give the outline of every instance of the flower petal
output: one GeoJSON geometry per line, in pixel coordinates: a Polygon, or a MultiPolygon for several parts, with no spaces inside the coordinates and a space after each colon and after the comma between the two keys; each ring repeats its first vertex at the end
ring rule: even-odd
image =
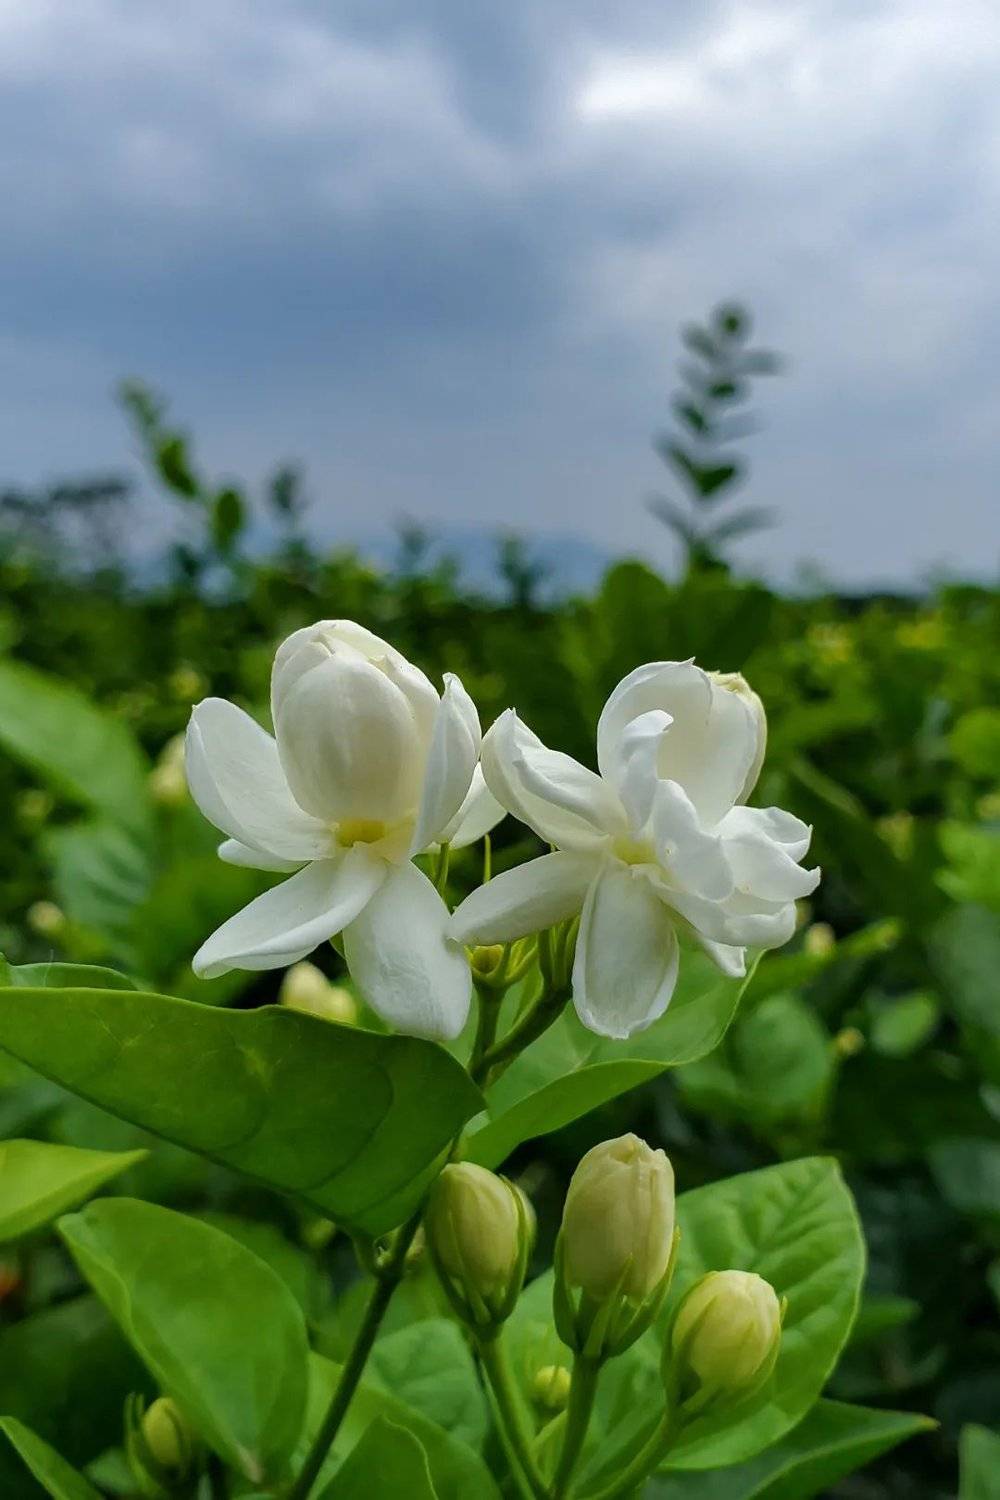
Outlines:
{"type": "Polygon", "coordinates": [[[407,697],[386,674],[349,646],[338,645],[331,650],[321,643],[306,644],[288,665],[276,691],[275,731],[281,762],[297,802],[326,822],[360,819],[393,822],[417,810],[423,771],[424,747],[407,697]],[[304,653],[320,652],[314,664],[290,680],[304,653]]]}
{"type": "Polygon", "coordinates": [[[272,718],[276,721],[279,708],[285,694],[303,673],[336,651],[338,647],[346,647],[383,671],[406,696],[422,730],[424,740],[429,740],[438,703],[438,694],[427,677],[391,645],[357,622],[342,619],[320,621],[294,632],[277,649],[272,670],[272,718]]]}
{"type": "Polygon", "coordinates": [[[807,852],[811,838],[811,828],[793,814],[776,807],[761,809],[742,806],[736,806],[720,823],[718,831],[723,837],[745,834],[763,836],[782,846],[793,860],[799,861],[807,852]]]}
{"type": "Polygon", "coordinates": [[[504,712],[483,739],[482,766],[486,782],[503,807],[535,831],[543,839],[564,849],[588,849],[601,843],[612,829],[624,828],[624,816],[613,795],[601,778],[563,753],[549,750],[511,708],[504,712]]]}
{"type": "Polygon", "coordinates": [[[655,709],[639,715],[624,726],[617,747],[615,763],[616,785],[633,830],[638,833],[644,829],[651,814],[660,778],[658,768],[664,734],[673,722],[671,715],[662,710],[655,709]]]}
{"type": "Polygon", "coordinates": [[[735,890],[735,880],[727,855],[728,847],[716,833],[707,833],[702,829],[696,810],[682,787],[672,780],[662,780],[657,784],[653,805],[652,830],[657,856],[666,873],[668,883],[693,892],[710,900],[725,900],[735,890]]]}
{"type": "Polygon", "coordinates": [[[290,873],[301,867],[303,860],[291,861],[261,852],[235,839],[227,839],[219,845],[217,851],[218,857],[225,862],[232,865],[254,869],[290,873]]]}
{"type": "Polygon", "coordinates": [[[716,683],[691,661],[650,663],[629,674],[612,693],[602,713],[598,728],[598,760],[603,776],[619,787],[625,768],[622,761],[623,736],[629,722],[657,708],[669,714],[673,721],[663,736],[657,774],[678,782],[686,791],[706,827],[712,827],[733,807],[744,791],[758,755],[760,726],[757,713],[742,695],[716,683]]]}
{"type": "Polygon", "coordinates": [[[474,770],[471,785],[462,805],[449,824],[439,832],[438,839],[440,843],[448,842],[455,849],[467,847],[485,836],[506,816],[506,812],[486,785],[481,766],[477,765],[474,770]]]}
{"type": "Polygon", "coordinates": [[[471,971],[464,951],[446,933],[449,916],[446,905],[428,878],[411,863],[396,869],[362,913],[343,931],[344,951],[352,976],[369,1004],[387,1022],[406,1034],[448,1040],[459,1034],[467,1019],[471,997],[471,971]]]}
{"type": "Polygon", "coordinates": [[[330,855],[332,843],[328,830],[295,802],[281,766],[275,741],[245,712],[226,700],[208,697],[192,710],[185,743],[185,770],[192,796],[206,818],[224,833],[263,854],[298,863],[330,855]]]}
{"type": "Polygon", "coordinates": [[[583,1024],[600,1035],[623,1039],[649,1026],[665,1011],[675,987],[679,962],[679,947],[670,913],[647,880],[634,869],[610,860],[589,888],[583,910],[573,972],[574,1005],[583,1024]]]}
{"type": "Polygon", "coordinates": [[[696,933],[695,938],[708,957],[713,961],[723,974],[735,978],[743,978],[746,974],[746,948],[714,942],[696,933]]]}
{"type": "Polygon", "coordinates": [[[454,913],[449,930],[454,938],[470,944],[490,944],[510,941],[543,930],[580,912],[588,888],[600,864],[593,854],[555,852],[533,860],[497,876],[470,894],[454,913]]]}
{"type": "Polygon", "coordinates": [[[698,938],[733,947],[752,947],[768,949],[782,946],[794,933],[796,922],[795,902],[778,903],[752,897],[738,891],[724,902],[712,901],[690,892],[676,889],[653,878],[662,900],[679,913],[690,925],[698,938]]]}
{"type": "Polygon", "coordinates": [[[260,896],[224,924],[200,947],[191,967],[201,978],[214,978],[235,968],[257,970],[286,966],[301,959],[356,918],[384,881],[388,866],[359,847],[339,858],[314,862],[260,896]]]}
{"type": "Polygon", "coordinates": [[[440,838],[442,830],[456,817],[470,789],[480,752],[481,732],[476,708],[458,677],[453,674],[445,674],[445,688],[439,703],[426,765],[420,809],[413,835],[411,853],[418,853],[440,838]]]}

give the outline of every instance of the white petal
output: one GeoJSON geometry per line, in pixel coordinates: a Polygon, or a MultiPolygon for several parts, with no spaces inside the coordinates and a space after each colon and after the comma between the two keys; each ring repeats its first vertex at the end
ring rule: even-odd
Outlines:
{"type": "Polygon", "coordinates": [[[743,978],[746,974],[746,948],[714,942],[695,933],[696,940],[707,955],[726,976],[736,978],[743,978]]]}
{"type": "Polygon", "coordinates": [[[600,1035],[623,1039],[646,1028],[663,1013],[672,995],[677,978],[679,954],[676,932],[669,912],[647,880],[632,867],[609,861],[589,888],[583,911],[573,971],[574,1005],[583,1024],[600,1035]]]}
{"type": "Polygon", "coordinates": [[[747,834],[761,835],[781,845],[792,859],[799,861],[808,850],[812,829],[801,820],[792,814],[776,807],[762,809],[738,806],[728,813],[719,825],[718,832],[724,837],[747,834]]]}
{"type": "Polygon", "coordinates": [[[185,741],[185,770],[191,793],[204,816],[222,832],[265,855],[299,863],[329,855],[332,843],[328,830],[295,802],[282,769],[275,742],[247,713],[225,700],[210,697],[197,705],[192,712],[185,741]]]}
{"type": "Polygon", "coordinates": [[[449,825],[442,829],[438,837],[440,843],[448,842],[455,849],[467,847],[485,836],[506,816],[506,812],[487,787],[481,768],[478,764],[474,770],[470,789],[461,807],[449,825]]]}
{"type": "MultiPolygon", "coordinates": [[[[811,893],[820,882],[819,868],[807,870],[801,868],[793,851],[804,848],[800,833],[805,827],[797,820],[772,808],[762,817],[753,817],[754,810],[740,807],[726,817],[719,826],[728,861],[734,873],[737,889],[745,894],[771,902],[795,901],[811,893]],[[783,838],[780,842],[771,835],[774,828],[783,838]]],[[[805,829],[807,845],[810,832],[805,829]]]]}
{"type": "Polygon", "coordinates": [[[650,710],[625,724],[619,739],[614,764],[615,783],[633,829],[637,833],[644,829],[651,814],[659,780],[658,768],[663,738],[673,721],[670,715],[662,710],[650,710]]]}
{"type": "Polygon", "coordinates": [[[610,830],[625,827],[623,814],[613,795],[599,777],[563,753],[549,750],[519,718],[511,708],[504,712],[483,739],[482,764],[485,781],[502,806],[534,830],[544,840],[565,849],[590,849],[603,842],[610,830]]]}
{"type": "Polygon", "coordinates": [[[286,670],[290,672],[306,652],[319,651],[319,659],[289,683],[283,680],[276,697],[275,731],[281,762],[296,800],[318,817],[330,822],[352,819],[392,821],[416,812],[422,775],[424,747],[407,697],[381,670],[348,646],[339,646],[331,652],[324,644],[304,645],[286,670]]]}
{"type": "Polygon", "coordinates": [[[272,718],[276,720],[280,701],[302,674],[340,648],[347,648],[381,669],[404,693],[429,739],[439,696],[427,677],[390,644],[356,622],[342,619],[320,621],[294,632],[277,649],[272,670],[272,718]]]}
{"type": "Polygon", "coordinates": [[[285,966],[297,961],[352,922],[382,884],[388,867],[361,848],[354,848],[339,859],[314,862],[259,897],[219,928],[200,948],[191,965],[198,976],[212,979],[233,969],[259,970],[285,966]]]}
{"type": "Polygon", "coordinates": [[[796,916],[794,903],[774,903],[748,896],[738,892],[723,902],[711,901],[690,892],[674,889],[665,884],[656,883],[663,901],[673,908],[695,929],[696,935],[724,945],[737,947],[776,948],[787,942],[795,930],[796,916]]]}
{"type": "Polygon", "coordinates": [[[448,910],[432,883],[411,863],[396,869],[361,914],[343,933],[344,951],[353,978],[371,1007],[387,1022],[406,1034],[448,1040],[458,1035],[466,1021],[471,998],[471,972],[464,950],[447,935],[448,910]]]}
{"type": "Polygon", "coordinates": [[[598,728],[598,760],[603,775],[617,786],[622,775],[622,737],[629,722],[656,708],[669,714],[673,721],[663,737],[657,774],[678,782],[688,794],[706,828],[714,825],[731,809],[742,794],[758,752],[760,726],[754,709],[741,695],[720,686],[692,662],[647,664],[630,674],[615,689],[604,708],[598,728]]]}
{"type": "Polygon", "coordinates": [[[261,852],[235,839],[228,839],[219,845],[217,851],[219,858],[228,864],[254,869],[289,873],[299,869],[303,861],[291,861],[261,852]]]}
{"type": "Polygon", "coordinates": [[[684,790],[676,782],[666,780],[658,782],[653,805],[652,830],[657,856],[667,875],[668,883],[712,900],[724,900],[734,892],[735,882],[727,854],[728,847],[716,833],[706,833],[702,828],[694,807],[684,790]]]}
{"type": "Polygon", "coordinates": [[[430,748],[427,758],[420,810],[414,831],[411,852],[418,853],[440,838],[442,832],[457,815],[469,791],[478,761],[481,742],[480,724],[475,706],[458,677],[452,674],[445,674],[445,689],[438,706],[430,748]]]}
{"type": "Polygon", "coordinates": [[[497,876],[470,894],[454,913],[449,930],[454,938],[470,944],[490,944],[510,941],[542,930],[577,914],[581,909],[587,890],[599,867],[599,859],[591,854],[556,852],[538,858],[497,876]]]}

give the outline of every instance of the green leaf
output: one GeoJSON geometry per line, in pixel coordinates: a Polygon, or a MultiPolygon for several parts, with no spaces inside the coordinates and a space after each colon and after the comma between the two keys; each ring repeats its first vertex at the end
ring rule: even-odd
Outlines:
{"type": "MultiPolygon", "coordinates": [[[[409,1432],[423,1448],[437,1500],[500,1500],[500,1490],[479,1454],[458,1438],[392,1395],[363,1380],[357,1389],[334,1445],[332,1457],[324,1472],[331,1471],[333,1463],[343,1463],[374,1420],[383,1418],[409,1432]]],[[[310,1359],[310,1398],[305,1437],[310,1437],[317,1429],[328,1406],[339,1372],[337,1365],[314,1353],[310,1359]]]]}
{"type": "Polygon", "coordinates": [[[396,1226],[417,1205],[443,1153],[464,1122],[482,1106],[481,1096],[459,1064],[437,1044],[414,1038],[376,1034],[334,1024],[281,1006],[231,1012],[165,996],[126,991],[0,989],[0,1047],[89,1101],[160,1136],[307,1201],[321,1213],[375,1235],[396,1226]]]}
{"type": "Polygon", "coordinates": [[[948,861],[948,866],[937,874],[938,884],[957,902],[980,904],[1000,913],[1000,836],[996,829],[945,821],[938,830],[939,841],[948,861]]]}
{"type": "Polygon", "coordinates": [[[980,1028],[994,1036],[1000,1036],[1000,1013],[996,1004],[995,985],[1000,966],[1000,915],[984,907],[969,905],[954,908],[936,923],[931,935],[931,955],[946,1002],[964,1024],[980,1028]]]}
{"type": "Polygon", "coordinates": [[[479,1448],[484,1441],[488,1423],[483,1394],[468,1345],[456,1323],[446,1318],[432,1318],[401,1329],[380,1339],[373,1350],[366,1376],[370,1383],[379,1383],[397,1398],[473,1448],[479,1448]]]}
{"type": "Polygon", "coordinates": [[[50,830],[41,838],[41,846],[52,867],[53,890],[57,900],[71,921],[102,936],[114,952],[131,963],[133,954],[132,927],[137,910],[147,898],[152,877],[152,865],[148,849],[137,843],[131,831],[107,820],[88,820],[50,830]]]}
{"type": "Polygon", "coordinates": [[[101,813],[145,841],[151,835],[152,809],[147,789],[148,763],[130,730],[122,720],[96,707],[75,688],[23,664],[7,661],[0,662],[0,742],[7,750],[81,805],[101,813]]]}
{"type": "Polygon", "coordinates": [[[288,1288],[272,1269],[223,1232],[171,1210],[137,1200],[105,1199],[61,1220],[58,1228],[79,1266],[163,1390],[175,1398],[211,1447],[254,1483],[283,1472],[300,1436],[305,1411],[308,1348],[303,1314],[288,1288]]]}
{"type": "Polygon", "coordinates": [[[0,1242],[17,1239],[44,1225],[67,1209],[81,1202],[128,1167],[144,1159],[148,1153],[143,1150],[115,1153],[86,1150],[34,1140],[9,1140],[0,1142],[0,1242]]]}
{"type": "Polygon", "coordinates": [[[870,1034],[872,1044],[876,1051],[886,1057],[906,1057],[919,1050],[933,1034],[940,1020],[940,1007],[936,996],[928,992],[916,992],[886,1002],[875,1011],[870,1034]]]}
{"type": "Polygon", "coordinates": [[[950,736],[950,746],[953,757],[968,775],[990,781],[995,781],[1000,758],[1000,708],[992,705],[984,705],[972,709],[962,715],[955,725],[950,736]]]}
{"type": "Polygon", "coordinates": [[[372,1500],[375,1496],[404,1497],[408,1500],[437,1500],[425,1452],[417,1438],[405,1429],[380,1416],[369,1427],[322,1495],[322,1500],[372,1500]]]}
{"type": "Polygon", "coordinates": [[[718,1044],[734,1016],[746,982],[727,979],[702,955],[685,954],[678,986],[666,1015],[648,1030],[625,1042],[598,1037],[584,1028],[571,1008],[531,1047],[510,1066],[488,1093],[489,1120],[471,1133],[464,1147],[467,1159],[495,1168],[523,1141],[555,1131],[589,1111],[671,1068],[700,1057],[718,1044]]]}
{"type": "Polygon", "coordinates": [[[1000,1436],[989,1429],[975,1424],[969,1424],[962,1429],[959,1446],[960,1464],[960,1481],[959,1500],[1000,1500],[1000,1436]]]}
{"type": "Polygon", "coordinates": [[[708,1270],[732,1268],[753,1271],[765,1278],[788,1303],[778,1361],[770,1390],[740,1414],[696,1419],[667,1460],[670,1468],[701,1470],[744,1461],[781,1438],[802,1419],[818,1397],[848,1337],[857,1309],[864,1268],[864,1245],[854,1205],[835,1161],[823,1158],[808,1158],[735,1177],[682,1195],[677,1203],[681,1236],[678,1263],[669,1303],[670,1315],[691,1285],[708,1270]]]}
{"type": "Polygon", "coordinates": [[[82,1475],[63,1459],[57,1451],[14,1417],[1,1417],[0,1427],[26,1467],[53,1500],[101,1500],[99,1494],[82,1475]]]}
{"type": "Polygon", "coordinates": [[[934,1179],[943,1198],[960,1212],[1000,1222],[1000,1142],[988,1139],[952,1138],[935,1142],[929,1150],[929,1162],[934,1179]]]}
{"type": "Polygon", "coordinates": [[[211,525],[212,537],[216,547],[222,552],[228,551],[245,524],[245,508],[241,495],[233,488],[224,488],[215,496],[211,510],[211,525]]]}
{"type": "Polygon", "coordinates": [[[649,1488],[649,1500],[706,1500],[806,1500],[828,1493],[829,1487],[915,1434],[933,1429],[934,1422],[916,1414],[870,1409],[821,1399],[794,1431],[749,1462],[717,1471],[677,1473],[655,1478],[649,1488]]]}
{"type": "Polygon", "coordinates": [[[43,962],[8,967],[7,977],[1,982],[20,988],[128,989],[133,991],[137,988],[132,978],[104,966],[58,962],[43,962]]]}

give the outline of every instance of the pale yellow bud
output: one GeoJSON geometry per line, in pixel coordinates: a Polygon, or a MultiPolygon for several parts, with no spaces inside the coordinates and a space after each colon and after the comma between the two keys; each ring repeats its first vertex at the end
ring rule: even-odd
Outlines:
{"type": "Polygon", "coordinates": [[[568,1400],[571,1382],[570,1370],[566,1366],[553,1364],[544,1366],[537,1371],[532,1379],[531,1394],[536,1405],[545,1411],[555,1413],[564,1409],[568,1400]]]}
{"type": "Polygon", "coordinates": [[[175,735],[164,747],[154,768],[149,776],[149,789],[153,800],[162,806],[175,807],[182,805],[188,797],[188,787],[184,767],[184,735],[175,735]]]}
{"type": "Polygon", "coordinates": [[[684,1298],[673,1325],[670,1346],[682,1389],[699,1388],[707,1394],[731,1398],[749,1395],[771,1372],[781,1337],[782,1307],[772,1286],[757,1274],[736,1270],[726,1270],[705,1275],[684,1298]]]}
{"type": "Polygon", "coordinates": [[[306,960],[292,966],[286,971],[279,993],[279,1003],[324,1019],[347,1024],[355,1024],[359,1015],[356,1000],[346,988],[331,984],[319,968],[306,960]]]}
{"type": "Polygon", "coordinates": [[[670,1263],[674,1233],[675,1204],[673,1168],[663,1150],[654,1150],[632,1133],[596,1146],[584,1156],[571,1179],[562,1220],[563,1271],[568,1287],[578,1287],[589,1297],[600,1301],[616,1291],[637,1301],[649,1297],[663,1281],[670,1263]]]}
{"type": "Polygon", "coordinates": [[[803,949],[809,955],[815,957],[826,957],[835,949],[836,941],[834,931],[828,923],[822,922],[814,922],[807,928],[803,938],[803,949]]]}
{"type": "Polygon", "coordinates": [[[506,1316],[520,1288],[527,1252],[528,1228],[523,1195],[510,1182],[475,1164],[462,1162],[446,1166],[433,1186],[425,1219],[426,1237],[437,1267],[448,1289],[474,1310],[483,1306],[490,1314],[506,1316]]]}
{"type": "Polygon", "coordinates": [[[168,680],[171,693],[178,701],[192,703],[205,694],[206,681],[200,672],[189,664],[181,664],[171,673],[168,680]]]}
{"type": "Polygon", "coordinates": [[[152,1403],[142,1418],[142,1435],[153,1459],[160,1468],[171,1473],[185,1473],[190,1466],[195,1442],[194,1434],[174,1401],[168,1397],[160,1397],[152,1403]]]}
{"type": "Polygon", "coordinates": [[[767,738],[767,721],[763,702],[740,673],[709,672],[709,676],[716,685],[739,696],[747,705],[750,710],[756,726],[756,752],[737,800],[741,804],[748,799],[757,783],[765,758],[767,738]]]}
{"type": "Polygon", "coordinates": [[[27,923],[39,936],[50,937],[58,937],[64,932],[67,924],[66,916],[59,906],[49,900],[40,900],[31,905],[26,914],[27,923]]]}

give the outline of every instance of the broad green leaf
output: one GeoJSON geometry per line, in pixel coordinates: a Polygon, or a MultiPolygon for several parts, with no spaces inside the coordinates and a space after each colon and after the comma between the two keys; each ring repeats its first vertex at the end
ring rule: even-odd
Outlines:
{"type": "Polygon", "coordinates": [[[276,1006],[235,1013],[165,996],[125,991],[0,989],[0,1047],[89,1101],[160,1136],[306,1200],[325,1215],[377,1235],[395,1226],[417,1205],[443,1151],[466,1120],[481,1107],[481,1097],[460,1065],[436,1044],[414,1038],[372,1034],[276,1006]]]}
{"type": "MultiPolygon", "coordinates": [[[[356,1391],[333,1448],[330,1462],[324,1469],[324,1474],[332,1472],[333,1464],[342,1464],[375,1419],[383,1418],[409,1432],[423,1447],[437,1500],[500,1500],[500,1492],[489,1470],[476,1451],[404,1402],[363,1380],[356,1391]]],[[[310,1357],[310,1399],[304,1437],[308,1438],[316,1431],[329,1404],[339,1373],[338,1366],[316,1354],[310,1357]]]]}
{"type": "Polygon", "coordinates": [[[135,962],[133,932],[136,914],[148,894],[153,874],[149,848],[137,841],[131,830],[106,818],[59,827],[46,832],[41,845],[52,865],[54,894],[71,921],[103,937],[108,948],[131,965],[135,962]]]}
{"type": "Polygon", "coordinates": [[[406,1498],[406,1500],[437,1500],[425,1452],[417,1438],[405,1429],[380,1416],[372,1423],[323,1493],[322,1500],[371,1500],[377,1496],[406,1498]]]}
{"type": "Polygon", "coordinates": [[[326,1276],[317,1262],[306,1250],[294,1244],[272,1223],[244,1218],[225,1212],[209,1211],[198,1214],[200,1220],[222,1231],[244,1246],[274,1270],[288,1286],[308,1321],[321,1316],[330,1295],[326,1276]]]}
{"type": "Polygon", "coordinates": [[[474,1448],[481,1446],[487,1431],[487,1413],[483,1393],[467,1342],[456,1323],[446,1318],[435,1318],[414,1324],[380,1339],[373,1351],[365,1378],[372,1383],[379,1383],[391,1394],[474,1448]]]}
{"type": "Polygon", "coordinates": [[[946,821],[939,827],[939,840],[949,865],[937,873],[938,884],[957,902],[980,904],[1000,913],[1000,834],[996,829],[946,821]]]}
{"type": "Polygon", "coordinates": [[[148,791],[148,762],[126,723],[94,705],[75,688],[26,665],[7,660],[0,663],[0,741],[10,753],[40,773],[52,785],[86,807],[100,813],[145,840],[152,830],[152,811],[148,791]]]}
{"type": "Polygon", "coordinates": [[[44,1225],[67,1209],[81,1202],[128,1167],[144,1159],[147,1154],[144,1150],[116,1153],[86,1150],[34,1140],[9,1140],[0,1142],[0,1242],[17,1239],[44,1225]]]}
{"type": "Polygon", "coordinates": [[[1000,1435],[985,1427],[969,1423],[962,1429],[959,1446],[960,1462],[960,1479],[959,1500],[1000,1500],[1000,1435]]]}
{"type": "Polygon", "coordinates": [[[916,992],[886,1002],[875,1011],[870,1033],[872,1046],[885,1057],[906,1057],[919,1049],[932,1036],[940,1021],[940,1006],[935,995],[925,992],[916,992]]]}
{"type": "Polygon", "coordinates": [[[57,1451],[14,1417],[0,1417],[0,1428],[29,1471],[53,1500],[102,1500],[86,1478],[71,1466],[57,1451]]]}
{"type": "Polygon", "coordinates": [[[969,775],[991,781],[995,781],[1000,758],[1000,708],[993,705],[985,705],[971,709],[962,715],[951,732],[950,745],[953,756],[969,775]]]}
{"type": "Polygon", "coordinates": [[[668,1306],[671,1314],[689,1287],[708,1270],[731,1268],[753,1271],[767,1279],[788,1303],[777,1366],[769,1391],[737,1418],[703,1417],[694,1422],[667,1462],[670,1468],[705,1469],[746,1460],[781,1438],[802,1419],[818,1397],[848,1338],[858,1305],[865,1262],[864,1245],[854,1204],[835,1161],[824,1158],[809,1158],[741,1175],[685,1194],[677,1202],[681,1236],[678,1264],[668,1306]]]}
{"type": "Polygon", "coordinates": [[[52,961],[9,967],[4,983],[21,988],[63,988],[124,989],[133,990],[137,988],[133,980],[127,976],[104,966],[52,961]]]}
{"type": "Polygon", "coordinates": [[[255,1484],[284,1471],[299,1437],[305,1413],[308,1347],[302,1311],[282,1279],[247,1249],[219,1230],[171,1210],[137,1200],[104,1199],[60,1220],[59,1229],[79,1266],[163,1390],[176,1399],[211,1446],[255,1484]]]}
{"type": "Polygon", "coordinates": [[[914,1414],[865,1408],[821,1399],[795,1429],[750,1462],[716,1471],[677,1473],[656,1477],[649,1487],[648,1500],[715,1500],[808,1500],[828,1493],[829,1487],[915,1434],[931,1430],[935,1425],[930,1419],[914,1414]]]}
{"type": "Polygon", "coordinates": [[[944,1199],[961,1212],[1000,1222],[1000,1142],[987,1139],[954,1138],[936,1141],[929,1150],[929,1161],[936,1184],[944,1199]]]}
{"type": "Polygon", "coordinates": [[[964,1024],[976,1027],[993,1036],[1000,1036],[1000,1017],[995,994],[996,975],[1000,970],[1000,915],[984,907],[970,905],[953,908],[936,924],[931,935],[931,955],[946,1002],[964,1024]]]}
{"type": "Polygon", "coordinates": [[[666,1015],[652,1027],[626,1042],[603,1039],[585,1029],[569,1006],[557,1022],[508,1068],[488,1093],[489,1120],[473,1131],[465,1144],[466,1158],[491,1168],[500,1164],[523,1141],[555,1131],[603,1103],[661,1074],[664,1070],[699,1058],[717,1045],[734,1016],[745,982],[726,979],[701,955],[685,953],[677,989],[666,1015]]]}

